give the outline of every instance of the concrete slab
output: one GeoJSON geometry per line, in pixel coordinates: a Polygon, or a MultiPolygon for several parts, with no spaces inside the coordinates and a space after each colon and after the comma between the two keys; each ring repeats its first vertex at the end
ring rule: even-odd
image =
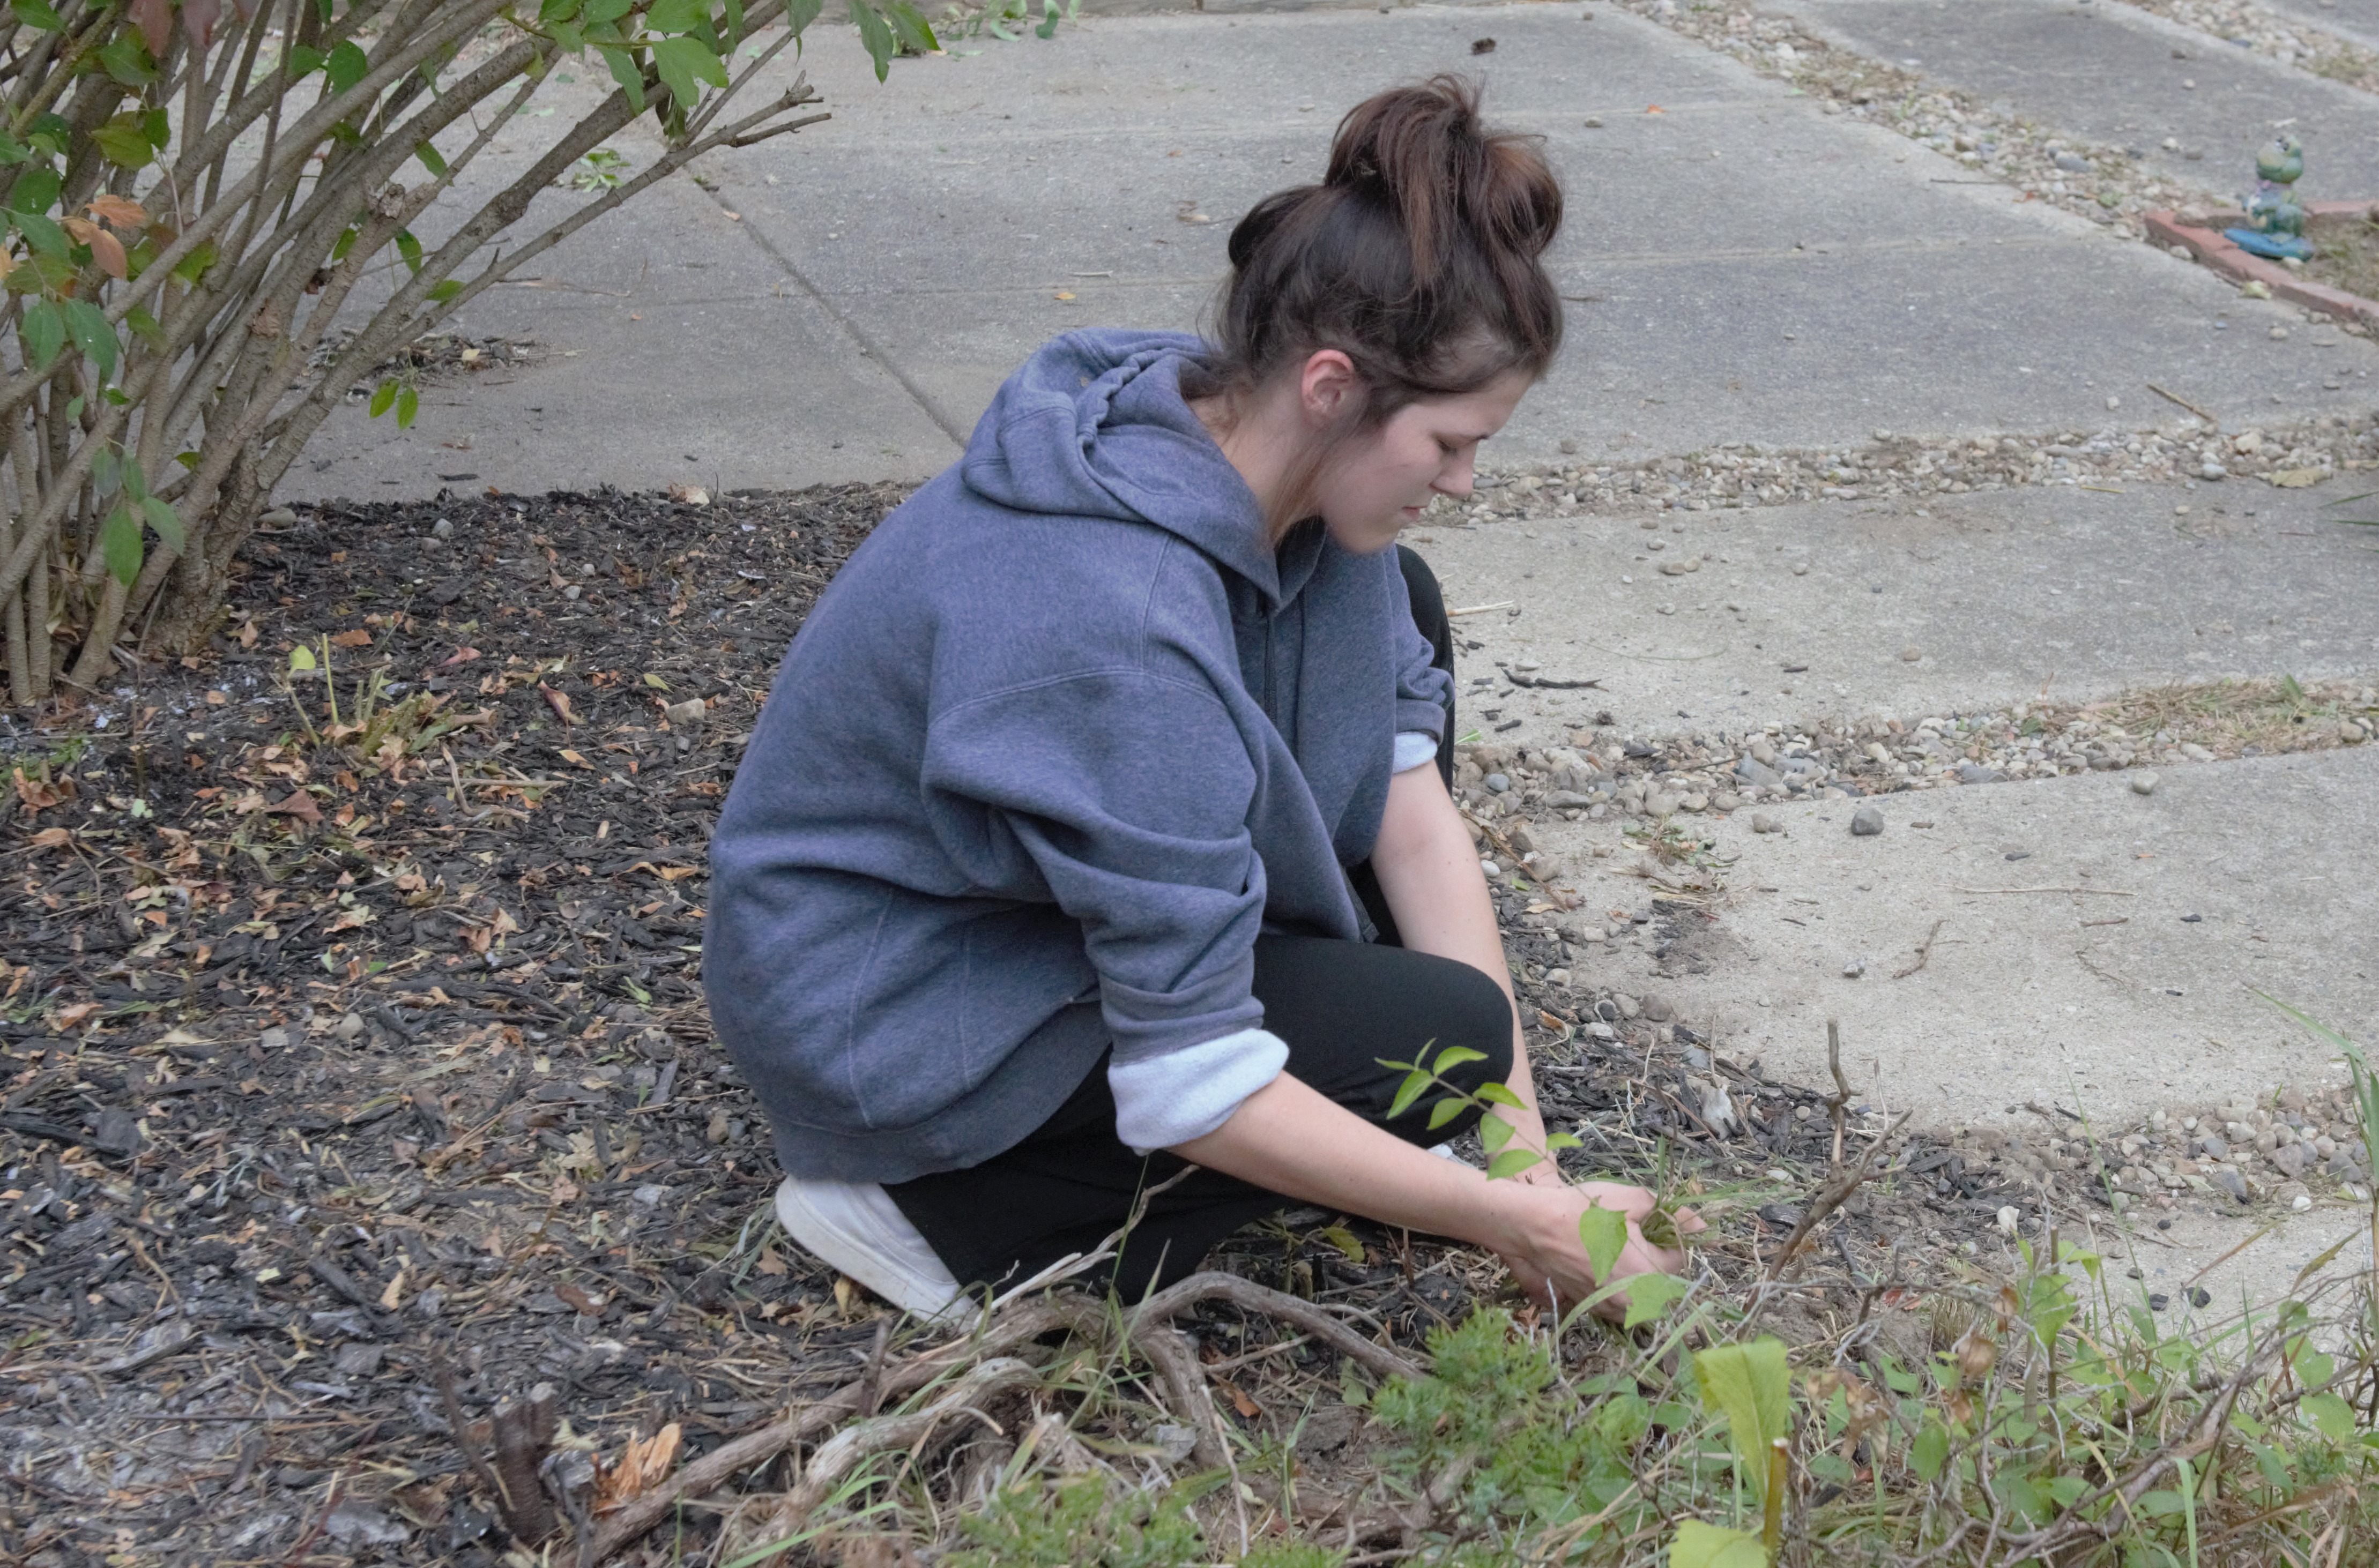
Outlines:
{"type": "Polygon", "coordinates": [[[2283,124],[2307,144],[2307,195],[2342,198],[2379,192],[2379,100],[2128,6],[2058,0],[1962,0],[1951,6],[1923,0],[1790,0],[1784,8],[1852,47],[1982,96],[2006,99],[2030,119],[2101,142],[2130,148],[2182,179],[2225,196],[2252,187],[2254,151],[2283,124]],[[2166,138],[2179,141],[2180,151],[2161,147],[2166,138]]]}
{"type": "Polygon", "coordinates": [[[2297,22],[2368,48],[2379,49],[2379,0],[2260,0],[2264,7],[2287,21],[2297,22]]]}
{"type": "MultiPolygon", "coordinates": [[[[1869,1101],[1938,1125],[2021,1116],[2027,1100],[2118,1119],[2214,1104],[2288,1081],[2326,1087],[2343,1079],[2322,1047],[2252,994],[2258,988],[2363,1039],[2379,1038],[2379,958],[2339,947],[2338,935],[2379,922],[2379,849],[2338,827],[2379,809],[2379,749],[2361,748],[2167,769],[2153,797],[2114,774],[1939,790],[1882,800],[1886,833],[1853,838],[1842,801],[1766,808],[1787,831],[1754,836],[1739,813],[1714,829],[1732,896],[1709,934],[1685,933],[1664,962],[1626,944],[1588,983],[1665,992],[1730,1055],[1762,1057],[1770,1070],[1802,1082],[1824,1080],[1826,1019],[1842,1019],[1845,1068],[1869,1101]],[[1897,980],[1937,920],[1943,923],[1924,968],[1897,980]]],[[[1644,887],[1612,856],[1578,879],[1589,907],[1640,907],[1644,887]]],[[[1611,829],[1584,822],[1546,830],[1563,851],[1611,829]]]]}
{"type": "Polygon", "coordinates": [[[821,296],[879,340],[947,424],[967,424],[1011,367],[1052,333],[1092,322],[1189,327],[1222,277],[1228,223],[1262,193],[1317,173],[1335,113],[1384,83],[1447,67],[1480,71],[1499,118],[1542,133],[1570,180],[1576,215],[1553,259],[1576,306],[1572,350],[1499,442],[1499,455],[1547,457],[1564,438],[1597,451],[1671,451],[1747,438],[1805,445],[1851,439],[1877,427],[1967,431],[2104,418],[2103,382],[2155,380],[2226,408],[2282,395],[2347,405],[2255,336],[2205,330],[2236,296],[2194,269],[2031,204],[1884,130],[1821,116],[1810,102],[1648,21],[1604,9],[1590,25],[1552,7],[1413,8],[1394,12],[1091,19],[1059,48],[991,47],[973,58],[909,62],[879,90],[841,51],[816,50],[814,74],[839,107],[833,125],[715,166],[721,194],[821,296]],[[1479,36],[1499,40],[1492,56],[1468,54],[1479,36]]]}
{"type": "MultiPolygon", "coordinates": [[[[865,340],[812,295],[686,175],[665,179],[593,223],[458,314],[453,328],[472,336],[535,342],[537,357],[527,364],[424,380],[419,417],[408,431],[350,403],[330,419],[278,488],[280,500],[418,498],[449,487],[533,492],[605,484],[653,489],[685,481],[716,489],[931,476],[961,450],[865,340]]],[[[548,144],[538,132],[591,106],[599,89],[583,79],[543,89],[536,103],[555,113],[518,138],[494,143],[421,231],[431,246],[488,196],[514,179],[548,144]]],[[[588,199],[583,193],[553,189],[537,198],[521,235],[531,236],[588,199]]],[[[610,143],[636,168],[647,165],[659,148],[642,121],[610,143]]],[[[347,315],[357,321],[384,296],[359,299],[347,315]]]]}
{"type": "Polygon", "coordinates": [[[1904,501],[1819,503],[1666,516],[1648,533],[1632,518],[1587,517],[1423,527],[1411,535],[1459,608],[1511,601],[1516,609],[1464,617],[1465,633],[1485,645],[1467,655],[1466,674],[1491,672],[1493,659],[1536,658],[1550,678],[1602,678],[1605,691],[1515,692],[1500,700],[1498,721],[1525,721],[1504,739],[1546,742],[1600,709],[1633,732],[1739,730],[1808,713],[1913,717],[1983,708],[2044,694],[2070,701],[2169,681],[2285,674],[2328,678],[2379,670],[2379,573],[2369,531],[2328,522],[2345,481],[2292,492],[2236,479],[2197,487],[2123,485],[2123,494],[2057,485],[1904,501]],[[1711,557],[1690,576],[1660,576],[1657,562],[1686,553],[1711,557]]]}

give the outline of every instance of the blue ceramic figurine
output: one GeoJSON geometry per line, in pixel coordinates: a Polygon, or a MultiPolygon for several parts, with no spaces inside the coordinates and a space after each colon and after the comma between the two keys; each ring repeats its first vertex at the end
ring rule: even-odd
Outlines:
{"type": "Polygon", "coordinates": [[[2252,226],[2226,228],[2225,236],[2249,253],[2275,259],[2305,259],[2313,254],[2312,246],[2302,237],[2306,215],[2292,188],[2303,173],[2302,146],[2294,136],[2286,136],[2264,146],[2256,156],[2257,188],[2243,205],[2252,226]]]}

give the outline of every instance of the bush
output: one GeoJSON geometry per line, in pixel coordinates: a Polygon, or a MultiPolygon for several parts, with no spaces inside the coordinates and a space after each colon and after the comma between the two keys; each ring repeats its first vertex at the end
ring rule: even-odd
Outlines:
{"type": "MultiPolygon", "coordinates": [[[[187,650],[219,620],[233,562],[276,483],[333,407],[405,345],[564,237],[706,151],[749,145],[824,119],[804,79],[756,108],[739,102],[747,87],[820,13],[818,0],[15,0],[0,17],[0,207],[5,207],[6,325],[17,353],[0,378],[0,453],[10,468],[13,508],[0,523],[0,612],[12,698],[23,704],[50,694],[59,652],[72,658],[71,682],[95,684],[126,642],[187,650]],[[561,129],[527,169],[424,245],[414,230],[501,130],[521,135],[520,112],[565,57],[608,71],[617,87],[596,109],[561,129]],[[647,113],[664,134],[666,154],[630,175],[598,156],[606,139],[647,113]],[[539,233],[514,235],[535,197],[576,172],[588,199],[539,233]],[[384,274],[395,284],[374,309],[357,287],[384,274]]],[[[848,0],[880,80],[895,53],[936,50],[933,30],[908,0],[848,0]]],[[[409,424],[417,394],[392,379],[372,406],[409,424]]]]}

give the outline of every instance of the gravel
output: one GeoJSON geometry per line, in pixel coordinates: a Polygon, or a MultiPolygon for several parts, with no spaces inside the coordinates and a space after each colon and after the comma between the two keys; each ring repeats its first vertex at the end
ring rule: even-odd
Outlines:
{"type": "MultiPolygon", "coordinates": [[[[1962,494],[2029,486],[2180,482],[2201,485],[2257,479],[2291,488],[2379,465],[2379,416],[2320,416],[2224,434],[2196,424],[2186,429],[2102,428],[1969,438],[1875,432],[1866,444],[1835,448],[1789,448],[1745,440],[1679,455],[1620,461],[1566,461],[1479,471],[1470,501],[1437,498],[1424,520],[1438,525],[1612,514],[1689,513],[1805,502],[1962,494]]],[[[1704,556],[1687,539],[1665,545],[1691,551],[1685,560],[1662,561],[1660,571],[1674,576],[1697,569],[1704,556]]]]}

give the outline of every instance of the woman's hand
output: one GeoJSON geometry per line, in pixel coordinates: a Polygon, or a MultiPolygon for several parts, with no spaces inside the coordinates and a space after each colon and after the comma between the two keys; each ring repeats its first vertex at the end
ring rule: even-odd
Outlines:
{"type": "MultiPolygon", "coordinates": [[[[1571,1187],[1555,1177],[1550,1184],[1497,1183],[1509,1228],[1489,1242],[1529,1297],[1550,1309],[1565,1313],[1605,1284],[1594,1278],[1578,1227],[1588,1207],[1599,1206],[1620,1212],[1627,1221],[1627,1242],[1612,1272],[1615,1280],[1647,1272],[1679,1273],[1686,1258],[1682,1249],[1655,1247],[1642,1236],[1641,1223],[1657,1206],[1652,1193],[1639,1187],[1598,1182],[1571,1187]]],[[[1596,1314],[1614,1321],[1623,1319],[1628,1304],[1624,1292],[1597,1305],[1596,1314]]],[[[1705,1222],[1688,1210],[1678,1210],[1673,1216],[1681,1235],[1706,1229],[1705,1222]]]]}

